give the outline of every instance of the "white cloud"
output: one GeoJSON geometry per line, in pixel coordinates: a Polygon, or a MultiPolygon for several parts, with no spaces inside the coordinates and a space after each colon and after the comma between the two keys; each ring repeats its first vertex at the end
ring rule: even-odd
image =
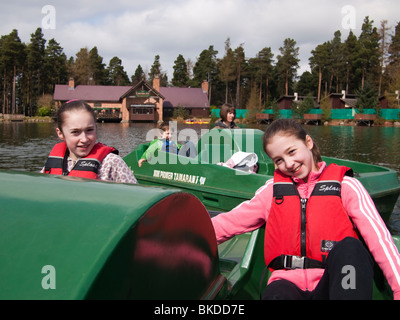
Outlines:
{"type": "MultiPolygon", "coordinates": [[[[61,45],[68,56],[73,56],[83,47],[97,47],[106,64],[115,56],[121,58],[126,71],[131,76],[139,63],[144,69],[151,68],[155,55],[159,53],[163,69],[168,71],[169,78],[172,79],[172,67],[177,56],[181,54],[187,59],[196,60],[200,53],[211,45],[219,52],[218,56],[222,57],[224,53],[224,42],[230,36],[232,49],[243,44],[247,57],[254,57],[263,47],[271,47],[276,57],[285,38],[293,38],[300,48],[301,68],[299,74],[307,69],[310,52],[319,44],[332,39],[335,31],[340,30],[344,40],[350,31],[342,28],[343,17],[342,8],[347,5],[353,6],[355,10],[356,27],[355,34],[359,34],[363,20],[368,14],[378,28],[382,19],[387,19],[393,28],[399,20],[400,4],[397,0],[339,0],[334,2],[329,0],[306,0],[302,1],[286,0],[152,0],[146,1],[114,0],[82,1],[70,0],[53,4],[56,10],[56,30],[44,30],[46,39],[55,38],[61,45]]],[[[15,28],[24,42],[29,42],[31,34],[40,26],[44,16],[41,11],[47,1],[18,0],[13,2],[1,2],[0,7],[0,34],[5,35],[15,28]]]]}

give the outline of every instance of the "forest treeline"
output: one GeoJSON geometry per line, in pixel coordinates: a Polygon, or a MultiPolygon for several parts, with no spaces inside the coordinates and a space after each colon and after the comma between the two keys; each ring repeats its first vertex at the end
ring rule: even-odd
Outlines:
{"type": "Polygon", "coordinates": [[[270,47],[264,47],[253,57],[247,58],[242,44],[232,49],[229,37],[225,43],[224,53],[219,53],[212,45],[202,51],[194,62],[179,54],[174,62],[172,79],[170,81],[161,65],[160,56],[156,55],[150,70],[144,70],[139,64],[130,78],[125,70],[121,59],[115,56],[106,64],[95,46],[91,49],[83,48],[73,57],[67,57],[59,43],[54,39],[46,40],[40,27],[31,36],[30,42],[26,44],[22,42],[14,28],[11,33],[0,37],[0,68],[1,88],[0,113],[20,113],[30,116],[37,115],[41,106],[50,103],[43,98],[53,95],[55,84],[66,84],[69,78],[74,78],[76,85],[134,85],[143,78],[151,83],[154,76],[160,76],[162,86],[199,87],[204,80],[209,81],[209,94],[210,104],[218,106],[228,101],[239,108],[263,109],[273,106],[279,97],[297,92],[301,96],[314,96],[318,102],[325,96],[345,90],[349,93],[359,93],[367,87],[377,97],[384,94],[391,94],[400,89],[400,22],[392,30],[385,19],[378,28],[374,26],[374,21],[365,17],[359,37],[350,30],[348,35],[342,35],[341,31],[336,31],[331,39],[319,45],[312,51],[309,60],[310,70],[299,75],[299,47],[294,39],[286,38],[279,50],[279,54],[275,57],[270,47]]]}

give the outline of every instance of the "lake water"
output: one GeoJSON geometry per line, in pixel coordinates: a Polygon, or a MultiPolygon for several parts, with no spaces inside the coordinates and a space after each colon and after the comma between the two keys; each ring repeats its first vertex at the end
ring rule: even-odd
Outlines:
{"type": "MultiPolygon", "coordinates": [[[[323,155],[380,165],[395,169],[400,176],[400,127],[365,127],[343,126],[305,126],[308,132],[318,144],[323,155]]],[[[6,169],[35,172],[41,170],[51,149],[58,140],[54,123],[0,123],[0,169],[6,169]]],[[[155,128],[155,124],[147,123],[131,123],[127,124],[113,123],[98,123],[98,141],[116,148],[120,151],[120,155],[124,157],[139,144],[146,141],[146,136],[150,130],[155,128]]],[[[395,208],[391,226],[394,232],[400,234],[400,198],[395,208]]],[[[186,128],[192,128],[200,138],[202,130],[209,129],[208,125],[193,125],[177,124],[178,132],[186,128]]],[[[264,131],[266,125],[254,126],[264,131]]]]}

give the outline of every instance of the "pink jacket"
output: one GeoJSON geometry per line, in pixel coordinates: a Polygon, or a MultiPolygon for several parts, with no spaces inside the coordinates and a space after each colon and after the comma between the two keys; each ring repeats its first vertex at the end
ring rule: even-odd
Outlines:
{"type": "MultiPolygon", "coordinates": [[[[386,226],[375,207],[374,203],[365,189],[357,179],[345,176],[342,185],[342,200],[345,209],[363,238],[375,260],[382,270],[394,294],[394,299],[400,300],[400,255],[386,226]]],[[[244,202],[229,212],[218,215],[212,219],[218,244],[240,234],[252,231],[264,225],[267,221],[271,205],[273,188],[273,178],[257,191],[252,199],[244,202]]],[[[294,270],[276,270],[270,275],[269,283],[276,280],[283,279],[289,280],[303,290],[314,290],[323,274],[324,269],[296,269],[294,270]]],[[[326,166],[326,162],[321,162],[319,172],[310,172],[307,184],[301,180],[294,179],[301,198],[309,198],[318,178],[326,166]]]]}

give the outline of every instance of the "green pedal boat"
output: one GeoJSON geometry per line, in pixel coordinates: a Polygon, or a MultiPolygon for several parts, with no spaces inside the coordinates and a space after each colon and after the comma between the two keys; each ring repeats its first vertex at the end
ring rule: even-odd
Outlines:
{"type": "MultiPolygon", "coordinates": [[[[196,156],[188,157],[161,152],[157,155],[160,163],[144,163],[140,169],[137,162],[147,145],[141,145],[125,158],[141,185],[112,183],[79,178],[0,170],[0,299],[163,299],[206,299],[259,299],[269,274],[264,274],[264,228],[238,236],[218,246],[210,216],[230,209],[253,196],[254,192],[270,178],[274,167],[262,150],[260,130],[223,130],[204,134],[195,150],[196,156]],[[258,158],[258,172],[252,174],[215,164],[229,158],[238,151],[254,152],[258,158]],[[163,156],[167,162],[161,164],[163,156]]],[[[326,162],[335,162],[352,167],[373,198],[384,219],[388,220],[400,191],[399,183],[395,171],[365,164],[326,158],[326,162]]],[[[374,286],[374,299],[391,299],[392,293],[381,271],[376,267],[374,286]]],[[[400,238],[393,235],[396,246],[400,248],[400,238]]]]}

